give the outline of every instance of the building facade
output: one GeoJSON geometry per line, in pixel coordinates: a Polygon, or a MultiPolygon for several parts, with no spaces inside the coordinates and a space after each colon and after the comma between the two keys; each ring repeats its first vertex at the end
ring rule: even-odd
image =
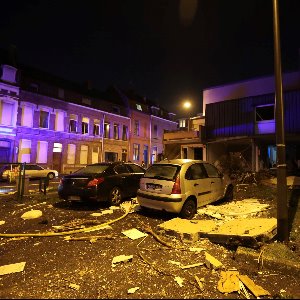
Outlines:
{"type": "MultiPolygon", "coordinates": [[[[6,64],[2,64],[0,82],[0,162],[18,162],[37,163],[43,166],[55,169],[62,173],[70,173],[87,164],[105,161],[131,160],[139,163],[143,161],[148,165],[154,162],[151,158],[152,148],[151,144],[152,128],[150,124],[151,114],[147,104],[143,104],[146,108],[142,111],[132,109],[127,105],[128,101],[126,94],[101,92],[81,87],[44,73],[24,67],[19,69],[6,64]],[[137,120],[139,123],[137,131],[137,120]]],[[[155,128],[159,131],[171,128],[176,128],[177,122],[162,118],[155,128]]],[[[157,140],[158,151],[162,150],[162,140],[157,140]]]]}

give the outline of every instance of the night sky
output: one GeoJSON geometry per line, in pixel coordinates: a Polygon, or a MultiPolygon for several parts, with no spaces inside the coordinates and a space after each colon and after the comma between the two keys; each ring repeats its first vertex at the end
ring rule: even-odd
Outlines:
{"type": "MultiPolygon", "coordinates": [[[[274,70],[273,37],[273,11],[272,0],[124,0],[70,1],[64,0],[36,1],[32,0],[20,1],[1,1],[0,34],[0,48],[6,48],[11,44],[16,46],[18,62],[32,66],[69,80],[82,83],[90,79],[93,87],[102,90],[114,84],[124,89],[133,89],[169,110],[182,115],[180,108],[183,99],[190,98],[194,106],[193,113],[201,112],[202,106],[201,99],[204,88],[250,78],[273,74],[274,70]]],[[[300,28],[300,0],[279,0],[281,46],[282,60],[282,71],[292,71],[299,68],[300,28]]]]}

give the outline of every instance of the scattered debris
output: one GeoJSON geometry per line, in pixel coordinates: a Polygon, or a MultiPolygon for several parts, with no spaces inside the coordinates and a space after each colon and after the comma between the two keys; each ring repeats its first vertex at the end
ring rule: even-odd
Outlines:
{"type": "Polygon", "coordinates": [[[223,267],[223,264],[211,255],[209,253],[205,252],[205,264],[207,267],[207,268],[215,270],[219,269],[223,267]]]}
{"type": "Polygon", "coordinates": [[[128,289],[127,293],[129,294],[133,294],[134,293],[139,289],[141,288],[139,287],[136,287],[128,289]]]}
{"type": "Polygon", "coordinates": [[[105,210],[101,211],[102,215],[108,214],[112,214],[114,211],[111,209],[107,209],[109,210],[105,210]]]}
{"type": "Polygon", "coordinates": [[[181,266],[181,263],[176,261],[170,260],[168,260],[168,263],[176,265],[181,266]]]}
{"type": "Polygon", "coordinates": [[[127,255],[120,255],[115,257],[114,257],[112,261],[112,267],[115,267],[117,263],[123,262],[127,262],[132,260],[133,259],[133,255],[125,256],[127,255]]]}
{"type": "Polygon", "coordinates": [[[189,265],[181,266],[181,269],[187,269],[195,267],[202,266],[205,264],[201,262],[202,263],[197,263],[189,265]]]}
{"type": "Polygon", "coordinates": [[[144,237],[145,237],[148,235],[144,233],[135,228],[131,229],[121,232],[123,233],[123,234],[133,240],[138,239],[144,237]]]}
{"type": "Polygon", "coordinates": [[[118,210],[121,208],[118,206],[110,206],[109,209],[112,210],[118,210]]]}
{"type": "Polygon", "coordinates": [[[201,278],[200,280],[196,274],[194,277],[196,281],[201,292],[205,289],[204,288],[202,281],[201,283],[201,278]]]}
{"type": "Polygon", "coordinates": [[[38,218],[42,216],[42,211],[38,210],[31,210],[27,212],[22,215],[21,218],[25,220],[38,218]]]}
{"type": "Polygon", "coordinates": [[[221,271],[220,279],[218,282],[218,290],[222,293],[226,293],[237,292],[240,290],[239,279],[238,277],[239,273],[237,270],[233,270],[231,271],[221,271]]]}
{"type": "Polygon", "coordinates": [[[265,296],[270,295],[270,293],[262,288],[261,286],[257,285],[246,275],[238,275],[239,278],[246,287],[253,293],[255,297],[265,296]]]}
{"type": "Polygon", "coordinates": [[[71,283],[70,285],[69,283],[69,286],[70,288],[78,291],[80,288],[80,286],[76,284],[71,283]]]}
{"type": "Polygon", "coordinates": [[[202,253],[200,252],[205,251],[205,249],[204,248],[190,247],[189,250],[193,252],[202,253]]]}
{"type": "Polygon", "coordinates": [[[182,277],[176,276],[174,279],[180,287],[183,287],[183,283],[184,279],[180,278],[182,277]]]}
{"type": "Polygon", "coordinates": [[[10,264],[6,265],[0,266],[0,275],[4,275],[12,273],[21,272],[23,271],[25,266],[26,262],[21,262],[19,263],[10,264]]]}
{"type": "Polygon", "coordinates": [[[102,213],[92,213],[91,216],[96,217],[102,216],[102,213]]]}
{"type": "Polygon", "coordinates": [[[239,280],[239,282],[240,292],[244,295],[246,299],[250,299],[251,298],[250,295],[242,282],[242,281],[239,280]]]}
{"type": "Polygon", "coordinates": [[[114,238],[112,234],[108,235],[102,235],[88,236],[76,237],[66,236],[63,238],[67,241],[80,241],[89,240],[91,244],[92,243],[96,242],[99,239],[112,239],[114,238]]]}
{"type": "Polygon", "coordinates": [[[2,220],[1,222],[0,220],[0,225],[4,225],[5,223],[6,222],[2,220]]]}

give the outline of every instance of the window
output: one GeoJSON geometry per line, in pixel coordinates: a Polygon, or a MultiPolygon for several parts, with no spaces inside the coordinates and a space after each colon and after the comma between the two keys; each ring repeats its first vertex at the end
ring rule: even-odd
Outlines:
{"type": "Polygon", "coordinates": [[[104,125],[104,138],[110,138],[110,124],[105,122],[104,125]]]}
{"type": "Polygon", "coordinates": [[[89,132],[89,118],[84,117],[83,119],[82,117],[82,134],[88,134],[89,132]]]}
{"type": "Polygon", "coordinates": [[[125,173],[129,173],[129,171],[126,167],[125,165],[117,165],[114,169],[116,173],[121,174],[125,173]]]}
{"type": "Polygon", "coordinates": [[[179,122],[179,126],[180,128],[184,128],[188,126],[187,125],[186,119],[180,119],[179,122]]]}
{"type": "Polygon", "coordinates": [[[207,177],[204,170],[202,168],[200,164],[195,164],[191,166],[190,166],[186,173],[185,178],[188,180],[195,180],[202,179],[207,177]]]}
{"type": "Polygon", "coordinates": [[[92,164],[100,162],[99,161],[99,148],[98,146],[94,146],[92,150],[92,164]]]}
{"type": "Polygon", "coordinates": [[[208,175],[208,177],[220,177],[219,173],[217,169],[217,168],[212,165],[208,164],[203,164],[205,168],[208,175]]]}
{"type": "Polygon", "coordinates": [[[25,106],[22,107],[21,125],[21,126],[25,126],[32,127],[33,125],[33,108],[25,105],[25,106]]]}
{"type": "Polygon", "coordinates": [[[75,157],[76,149],[76,145],[72,144],[68,144],[67,153],[67,164],[75,164],[75,157]]]}
{"type": "Polygon", "coordinates": [[[93,133],[94,136],[99,136],[100,134],[100,121],[98,120],[94,120],[93,133]]]}
{"type": "Polygon", "coordinates": [[[119,124],[114,124],[114,139],[118,140],[119,138],[119,124]]]}
{"type": "Polygon", "coordinates": [[[262,121],[273,120],[274,120],[274,105],[267,105],[263,106],[260,106],[256,107],[255,112],[256,110],[256,122],[262,121]]]}
{"type": "Polygon", "coordinates": [[[123,125],[123,127],[122,140],[127,141],[128,137],[128,127],[125,125],[123,125]]]}
{"type": "Polygon", "coordinates": [[[36,162],[39,163],[47,163],[48,146],[48,142],[44,141],[38,141],[37,146],[37,155],[36,162]]]}
{"type": "Polygon", "coordinates": [[[80,164],[84,164],[85,165],[87,164],[88,156],[88,146],[86,145],[81,145],[80,152],[80,164]]]}
{"type": "Polygon", "coordinates": [[[53,148],[53,152],[56,152],[61,153],[62,151],[62,144],[60,143],[54,143],[53,148]]]}
{"type": "Polygon", "coordinates": [[[153,137],[157,137],[158,132],[157,128],[158,130],[157,125],[154,125],[153,128],[153,137]]]}
{"type": "Polygon", "coordinates": [[[138,161],[139,161],[139,159],[140,145],[135,143],[133,145],[133,160],[138,161]]]}
{"type": "Polygon", "coordinates": [[[62,111],[56,111],[55,116],[55,130],[58,131],[64,131],[64,112],[62,111]]]}
{"type": "Polygon", "coordinates": [[[69,128],[69,132],[73,133],[77,133],[77,116],[72,114],[70,115],[69,128]]]}
{"type": "Polygon", "coordinates": [[[133,164],[129,164],[126,166],[130,168],[132,173],[144,173],[144,169],[137,165],[133,164]]]}
{"type": "Polygon", "coordinates": [[[19,162],[23,162],[30,163],[31,149],[31,140],[22,139],[19,143],[19,151],[18,160],[19,162]]]}
{"type": "Polygon", "coordinates": [[[157,161],[157,146],[154,146],[152,150],[152,164],[157,161]]]}
{"type": "Polygon", "coordinates": [[[14,115],[14,103],[6,102],[2,101],[1,103],[0,101],[0,124],[4,125],[11,126],[13,125],[14,115]]]}
{"type": "Polygon", "coordinates": [[[49,128],[49,113],[48,111],[40,110],[39,126],[41,128],[49,128]]]}
{"type": "Polygon", "coordinates": [[[139,136],[139,128],[140,130],[139,126],[139,122],[140,121],[136,120],[134,122],[134,135],[139,136]]]}

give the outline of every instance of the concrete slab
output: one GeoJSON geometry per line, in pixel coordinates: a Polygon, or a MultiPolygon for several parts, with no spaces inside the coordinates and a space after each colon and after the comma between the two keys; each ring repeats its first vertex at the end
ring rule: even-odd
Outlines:
{"type": "Polygon", "coordinates": [[[190,220],[178,218],[175,218],[158,225],[158,231],[162,234],[164,234],[178,237],[178,238],[193,242],[199,240],[201,233],[209,232],[216,228],[216,223],[212,220],[190,220]]]}
{"type": "Polygon", "coordinates": [[[161,234],[164,234],[179,237],[179,238],[188,242],[194,242],[203,237],[209,238],[212,242],[225,243],[231,243],[236,240],[242,243],[243,241],[248,244],[263,240],[265,241],[274,237],[277,230],[277,220],[274,218],[259,218],[237,219],[232,220],[219,224],[213,220],[188,220],[179,218],[174,218],[157,226],[161,234]]]}

